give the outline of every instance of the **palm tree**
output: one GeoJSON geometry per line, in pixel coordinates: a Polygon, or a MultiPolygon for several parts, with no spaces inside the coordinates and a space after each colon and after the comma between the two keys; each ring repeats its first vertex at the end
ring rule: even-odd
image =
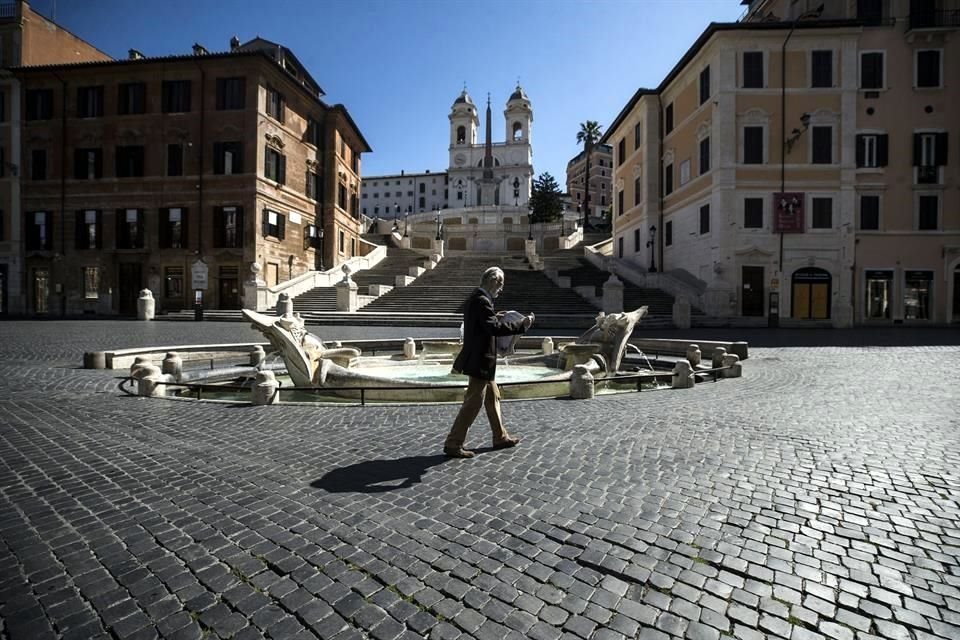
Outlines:
{"type": "Polygon", "coordinates": [[[583,144],[586,158],[585,173],[585,197],[583,209],[584,217],[584,227],[588,218],[590,197],[589,185],[590,175],[590,155],[594,145],[598,142],[601,137],[601,125],[596,121],[588,120],[580,124],[580,128],[576,138],[577,142],[583,144]]]}

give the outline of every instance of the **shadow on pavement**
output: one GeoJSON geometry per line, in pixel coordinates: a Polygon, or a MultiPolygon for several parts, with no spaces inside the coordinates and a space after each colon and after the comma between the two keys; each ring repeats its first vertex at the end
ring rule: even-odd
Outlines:
{"type": "Polygon", "coordinates": [[[633,338],[678,338],[696,340],[747,341],[751,347],[806,347],[825,346],[848,347],[883,346],[960,346],[960,327],[893,327],[840,329],[818,328],[814,329],[796,328],[693,328],[685,330],[671,329],[644,329],[641,323],[633,333],[633,338]]]}
{"type": "Polygon", "coordinates": [[[375,460],[362,462],[333,470],[316,480],[310,483],[311,487],[325,490],[332,493],[358,492],[363,493],[377,493],[410,487],[422,481],[422,476],[430,468],[443,463],[448,459],[441,454],[431,456],[417,456],[388,460],[375,460]]]}

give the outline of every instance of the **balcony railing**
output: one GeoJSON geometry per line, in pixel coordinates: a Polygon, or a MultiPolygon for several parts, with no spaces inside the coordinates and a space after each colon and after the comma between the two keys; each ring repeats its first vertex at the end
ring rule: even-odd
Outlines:
{"type": "Polygon", "coordinates": [[[2,2],[0,5],[0,19],[16,18],[17,14],[17,2],[2,2]]]}
{"type": "Polygon", "coordinates": [[[939,184],[939,172],[937,166],[917,166],[917,184],[939,184]]]}
{"type": "Polygon", "coordinates": [[[914,29],[937,28],[952,28],[960,27],[960,7],[955,9],[939,10],[927,10],[911,12],[909,18],[909,28],[914,29]]]}

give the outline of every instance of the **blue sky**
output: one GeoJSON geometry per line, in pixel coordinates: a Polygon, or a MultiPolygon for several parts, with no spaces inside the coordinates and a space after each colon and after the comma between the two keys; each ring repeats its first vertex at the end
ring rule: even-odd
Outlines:
{"type": "Polygon", "coordinates": [[[575,138],[580,122],[591,119],[608,126],[638,86],[656,86],[711,21],[735,21],[742,11],[739,0],[486,0],[274,0],[270,2],[246,0],[33,0],[31,7],[49,17],[56,6],[56,22],[116,58],[126,58],[128,48],[136,48],[150,56],[188,53],[196,41],[213,51],[226,50],[233,34],[245,41],[258,35],[292,48],[326,92],[325,101],[345,104],[375,152],[363,155],[363,175],[446,169],[448,162],[448,112],[465,83],[475,101],[481,108],[490,92],[493,110],[493,141],[504,140],[503,107],[519,78],[534,106],[533,143],[535,173],[549,171],[563,187],[566,162],[579,151],[575,138]]]}

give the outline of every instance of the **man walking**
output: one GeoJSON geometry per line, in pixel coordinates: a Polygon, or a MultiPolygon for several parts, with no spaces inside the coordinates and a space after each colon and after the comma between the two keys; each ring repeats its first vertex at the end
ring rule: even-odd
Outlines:
{"type": "Polygon", "coordinates": [[[532,313],[518,320],[508,321],[494,312],[493,301],[502,291],[504,284],[504,272],[498,267],[489,267],[482,275],[480,287],[474,290],[467,302],[464,318],[463,346],[453,365],[453,372],[469,375],[469,381],[463,403],[444,444],[444,452],[448,457],[469,458],[475,456],[474,452],[463,448],[468,429],[478,414],[481,406],[485,407],[492,431],[493,449],[500,449],[514,446],[520,442],[519,438],[510,436],[503,425],[500,404],[500,392],[495,382],[496,364],[496,337],[525,333],[535,319],[532,313]]]}

